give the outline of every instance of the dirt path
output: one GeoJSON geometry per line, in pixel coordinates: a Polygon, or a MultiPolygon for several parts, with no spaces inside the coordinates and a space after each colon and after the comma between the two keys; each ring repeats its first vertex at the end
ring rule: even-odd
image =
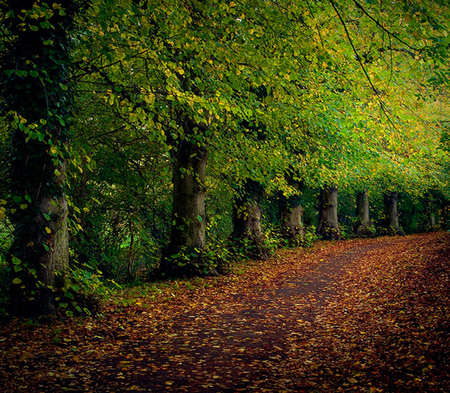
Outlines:
{"type": "Polygon", "coordinates": [[[45,351],[44,341],[51,341],[52,333],[47,331],[42,343],[19,364],[27,372],[21,375],[14,367],[20,360],[11,361],[3,376],[10,377],[6,392],[19,391],[18,385],[29,391],[125,392],[132,391],[165,392],[313,392],[345,391],[376,392],[403,391],[441,391],[450,380],[449,343],[450,324],[444,325],[448,314],[449,254],[449,239],[444,233],[319,244],[312,250],[284,250],[275,259],[253,267],[243,274],[211,280],[210,287],[193,290],[182,290],[173,294],[172,299],[159,302],[138,299],[135,306],[110,313],[104,320],[93,320],[80,326],[67,327],[69,334],[60,333],[63,339],[52,343],[53,351],[45,351]],[[435,262],[440,295],[431,295],[424,303],[431,315],[416,316],[424,297],[408,277],[427,275],[428,285],[436,284],[430,278],[430,261],[435,262]],[[398,375],[398,370],[389,369],[397,363],[409,366],[398,375]],[[384,347],[394,338],[395,350],[384,347]],[[406,341],[409,334],[414,341],[406,341]]]}

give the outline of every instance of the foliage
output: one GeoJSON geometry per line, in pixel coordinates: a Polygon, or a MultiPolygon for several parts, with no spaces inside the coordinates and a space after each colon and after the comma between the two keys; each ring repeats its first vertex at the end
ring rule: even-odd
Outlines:
{"type": "MultiPolygon", "coordinates": [[[[35,119],[17,118],[12,128],[7,120],[12,113],[1,114],[0,165],[17,158],[10,145],[13,128],[18,127],[41,146],[43,155],[54,164],[68,166],[63,178],[69,205],[71,268],[88,264],[104,272],[104,277],[126,282],[152,275],[168,245],[173,223],[174,170],[185,176],[192,175],[192,168],[178,167],[176,161],[184,143],[207,151],[205,224],[207,245],[204,250],[176,250],[179,262],[203,274],[222,265],[228,266],[236,255],[247,257],[256,250],[248,241],[234,246],[234,257],[230,257],[228,239],[233,230],[231,212],[236,191],[250,180],[262,186],[264,246],[271,250],[284,245],[277,232],[281,219],[276,195],[299,198],[304,209],[304,223],[307,230],[302,243],[309,246],[316,240],[312,229],[317,226],[317,189],[328,183],[340,186],[339,218],[344,237],[351,237],[355,217],[354,193],[368,187],[371,197],[371,218],[381,223],[383,193],[390,191],[401,192],[401,223],[406,232],[427,231],[430,211],[426,199],[430,193],[440,195],[432,206],[442,227],[448,226],[448,211],[450,168],[448,141],[448,81],[449,5],[440,0],[431,3],[334,0],[301,2],[269,1],[224,2],[216,0],[121,1],[99,0],[87,2],[83,12],[70,14],[74,21],[63,32],[70,43],[66,44],[64,80],[57,83],[43,73],[44,63],[28,63],[23,70],[8,64],[5,81],[31,80],[52,87],[52,101],[65,104],[48,113],[49,124],[42,116],[45,100],[38,100],[42,108],[35,119]],[[47,124],[62,128],[61,135],[72,141],[57,143],[47,124]],[[304,184],[301,193],[293,184],[304,184]]],[[[42,34],[53,15],[66,16],[65,1],[48,6],[39,2],[23,15],[25,26],[42,34]]],[[[7,200],[9,205],[0,204],[0,219],[5,212],[29,213],[21,207],[29,194],[20,195],[11,189],[11,173],[1,172],[0,201],[7,200]]],[[[0,51],[16,49],[4,23],[0,51]]],[[[32,181],[39,170],[30,170],[17,184],[21,187],[32,181]]],[[[0,100],[3,107],[10,101],[4,88],[0,100]]],[[[6,255],[10,244],[6,242],[1,251],[6,255]]],[[[55,50],[46,40],[49,52],[55,50]]]]}
{"type": "Polygon", "coordinates": [[[124,300],[110,305],[99,318],[69,319],[43,324],[15,320],[0,332],[0,347],[6,356],[0,357],[0,365],[6,376],[3,391],[10,393],[22,386],[29,391],[39,391],[41,384],[50,392],[74,389],[105,391],[148,390],[150,376],[153,392],[173,391],[225,390],[297,392],[303,390],[323,392],[338,391],[391,391],[393,386],[402,391],[446,391],[450,380],[448,364],[449,344],[449,235],[442,233],[375,239],[360,239],[343,242],[321,243],[309,250],[281,250],[274,259],[261,263],[250,263],[241,272],[219,277],[197,278],[134,288],[114,295],[124,300]],[[13,367],[27,363],[28,367],[13,367]],[[75,381],[74,367],[78,370],[75,381]]]}
{"type": "Polygon", "coordinates": [[[72,268],[66,276],[65,284],[63,288],[57,290],[56,299],[60,309],[60,313],[65,316],[84,315],[90,315],[98,313],[105,302],[108,301],[113,292],[113,289],[121,289],[121,287],[112,280],[103,280],[103,272],[86,264],[81,268],[72,268]]]}

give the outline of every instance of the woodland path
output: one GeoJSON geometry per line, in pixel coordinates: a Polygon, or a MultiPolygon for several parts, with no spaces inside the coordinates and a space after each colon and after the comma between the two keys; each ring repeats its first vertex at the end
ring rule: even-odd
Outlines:
{"type": "Polygon", "coordinates": [[[30,391],[37,392],[126,392],[130,391],[169,392],[450,392],[450,237],[445,232],[419,235],[336,242],[321,242],[309,250],[282,250],[270,261],[255,263],[240,274],[195,281],[183,281],[167,285],[157,296],[134,297],[131,305],[124,308],[112,307],[103,317],[37,326],[10,325],[0,337],[0,377],[6,392],[30,391]]]}

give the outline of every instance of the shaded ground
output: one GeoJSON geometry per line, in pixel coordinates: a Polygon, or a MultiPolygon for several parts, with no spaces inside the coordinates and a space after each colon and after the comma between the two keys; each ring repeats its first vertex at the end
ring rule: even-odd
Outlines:
{"type": "Polygon", "coordinates": [[[131,305],[121,309],[113,305],[99,318],[76,319],[39,326],[16,322],[5,327],[0,336],[0,379],[4,392],[120,392],[137,391],[160,392],[405,392],[450,392],[450,322],[448,318],[450,305],[450,237],[444,233],[430,234],[317,244],[312,250],[283,250],[273,260],[254,264],[241,274],[195,281],[179,281],[142,297],[134,297],[131,305]]]}

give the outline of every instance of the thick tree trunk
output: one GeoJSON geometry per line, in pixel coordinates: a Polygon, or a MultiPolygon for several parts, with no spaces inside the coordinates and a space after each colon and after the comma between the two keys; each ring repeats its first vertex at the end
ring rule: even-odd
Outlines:
{"type": "Polygon", "coordinates": [[[436,231],[438,228],[436,224],[436,220],[435,215],[432,211],[432,213],[430,213],[430,221],[431,231],[436,231]]]}
{"type": "Polygon", "coordinates": [[[426,197],[426,207],[425,211],[428,216],[429,220],[429,231],[435,231],[439,230],[439,226],[438,226],[436,221],[436,217],[433,200],[432,196],[429,193],[426,197]]]}
{"type": "Polygon", "coordinates": [[[265,245],[265,239],[262,232],[261,221],[261,212],[260,201],[263,191],[262,186],[258,183],[249,179],[243,188],[240,195],[235,198],[232,214],[233,220],[233,232],[231,236],[234,243],[239,245],[239,247],[243,247],[243,251],[250,257],[258,259],[268,259],[269,253],[265,245]]]}
{"type": "MultiPolygon", "coordinates": [[[[208,267],[203,258],[202,253],[206,247],[205,232],[206,225],[205,218],[205,178],[208,153],[206,147],[202,147],[195,143],[183,140],[172,150],[173,168],[173,190],[172,225],[169,245],[163,254],[160,269],[162,273],[171,277],[180,276],[190,276],[204,273],[208,273],[208,267]]],[[[192,131],[193,123],[186,122],[187,131],[192,131]]]]}
{"type": "Polygon", "coordinates": [[[2,14],[7,10],[12,11],[9,18],[4,20],[6,30],[11,38],[5,46],[0,59],[1,75],[2,110],[12,113],[11,125],[10,184],[11,197],[9,218],[14,227],[14,239],[10,251],[10,258],[12,275],[11,296],[12,314],[26,316],[55,313],[57,289],[62,287],[69,260],[67,220],[68,207],[63,185],[66,163],[65,152],[69,139],[70,112],[72,105],[72,92],[67,87],[69,81],[70,57],[69,52],[71,41],[68,34],[78,7],[76,1],[64,0],[58,2],[67,13],[60,13],[50,8],[44,21],[19,18],[25,10],[35,10],[36,4],[43,8],[48,5],[32,0],[10,0],[0,6],[2,14]],[[34,32],[27,24],[39,26],[34,32]]]}
{"type": "Polygon", "coordinates": [[[369,198],[367,189],[357,193],[356,202],[356,209],[357,221],[354,230],[355,235],[358,237],[365,237],[374,235],[370,229],[371,225],[369,213],[369,198]]]}
{"type": "Polygon", "coordinates": [[[338,190],[337,186],[328,186],[328,185],[321,189],[319,205],[319,223],[317,233],[325,240],[341,240],[341,232],[339,227],[337,210],[338,206],[338,190]]]}
{"type": "Polygon", "coordinates": [[[304,228],[302,219],[303,217],[303,208],[300,203],[299,197],[297,196],[286,198],[283,195],[280,200],[281,206],[281,233],[284,239],[288,241],[291,246],[298,246],[301,242],[304,235],[304,228]]]}
{"type": "Polygon", "coordinates": [[[391,192],[384,195],[384,200],[385,230],[390,234],[404,234],[400,227],[399,223],[398,204],[398,192],[391,192]]]}

